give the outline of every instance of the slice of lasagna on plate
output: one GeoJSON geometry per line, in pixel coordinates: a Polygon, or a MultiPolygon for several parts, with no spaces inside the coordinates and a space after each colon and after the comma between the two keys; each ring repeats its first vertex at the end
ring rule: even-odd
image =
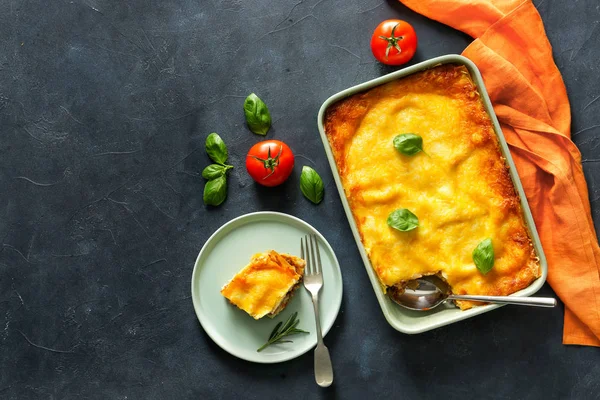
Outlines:
{"type": "Polygon", "coordinates": [[[265,316],[274,317],[286,307],[294,292],[301,284],[306,263],[303,259],[287,254],[281,254],[273,250],[268,252],[255,254],[251,258],[250,263],[234,276],[221,290],[221,294],[231,302],[257,320],[265,316]]]}

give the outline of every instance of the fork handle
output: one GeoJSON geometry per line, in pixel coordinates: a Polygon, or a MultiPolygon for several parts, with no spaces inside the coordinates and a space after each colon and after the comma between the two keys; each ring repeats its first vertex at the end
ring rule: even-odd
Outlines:
{"type": "Polygon", "coordinates": [[[314,352],[314,365],[315,379],[317,384],[322,387],[327,387],[331,385],[333,381],[333,370],[329,352],[323,341],[321,328],[320,324],[318,294],[312,294],[312,300],[315,314],[316,324],[317,346],[314,352]]]}

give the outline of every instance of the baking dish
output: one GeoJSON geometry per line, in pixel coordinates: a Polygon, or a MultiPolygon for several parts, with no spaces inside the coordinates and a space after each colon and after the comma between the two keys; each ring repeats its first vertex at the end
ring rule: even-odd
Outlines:
{"type": "Polygon", "coordinates": [[[529,296],[536,292],[544,284],[547,274],[547,265],[543,251],[525,195],[507,145],[494,112],[478,69],[471,61],[464,57],[456,55],[448,55],[429,60],[353,87],[336,94],[325,101],[318,114],[318,126],[325,149],[340,196],[352,231],[367,272],[384,315],[391,326],[402,332],[411,334],[422,332],[465,319],[499,307],[498,305],[485,305],[462,311],[451,306],[426,312],[409,311],[400,307],[391,301],[383,292],[377,276],[371,264],[363,244],[342,185],[331,147],[324,131],[324,121],[326,110],[332,105],[342,99],[387,83],[442,64],[449,64],[462,65],[467,68],[481,96],[484,107],[490,118],[499,143],[502,155],[506,160],[512,181],[520,200],[523,217],[531,239],[535,253],[539,259],[541,276],[534,281],[526,288],[513,295],[529,296]]]}

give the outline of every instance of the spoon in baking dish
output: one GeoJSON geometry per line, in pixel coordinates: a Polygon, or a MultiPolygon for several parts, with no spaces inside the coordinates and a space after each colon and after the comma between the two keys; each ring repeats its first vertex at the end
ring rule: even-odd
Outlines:
{"type": "Polygon", "coordinates": [[[462,300],[501,304],[507,304],[531,306],[544,307],[555,307],[557,303],[556,299],[552,298],[534,297],[504,296],[455,295],[446,293],[442,288],[442,284],[434,280],[416,279],[416,287],[407,287],[403,293],[389,290],[389,297],[395,302],[401,306],[410,310],[425,311],[432,309],[438,306],[448,300],[462,300]]]}

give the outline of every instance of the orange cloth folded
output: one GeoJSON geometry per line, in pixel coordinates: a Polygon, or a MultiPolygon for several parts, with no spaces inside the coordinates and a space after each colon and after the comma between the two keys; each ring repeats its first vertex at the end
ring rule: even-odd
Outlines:
{"type": "Polygon", "coordinates": [[[588,192],[581,164],[581,154],[570,139],[570,107],[562,77],[553,60],[551,46],[548,40],[539,14],[530,0],[399,0],[414,11],[464,32],[476,39],[462,53],[479,67],[521,178],[537,227],[548,262],[548,282],[565,305],[563,343],[600,346],[600,251],[591,215],[588,192]]]}

